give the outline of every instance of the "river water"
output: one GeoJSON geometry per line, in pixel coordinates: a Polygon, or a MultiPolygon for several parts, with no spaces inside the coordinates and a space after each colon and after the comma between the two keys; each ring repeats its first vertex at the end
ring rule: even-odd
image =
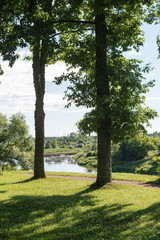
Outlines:
{"type": "Polygon", "coordinates": [[[89,171],[85,168],[81,166],[80,167],[72,157],[71,155],[59,155],[57,156],[53,156],[45,157],[44,160],[45,171],[54,172],[67,172],[84,173],[95,173],[93,172],[89,171]]]}

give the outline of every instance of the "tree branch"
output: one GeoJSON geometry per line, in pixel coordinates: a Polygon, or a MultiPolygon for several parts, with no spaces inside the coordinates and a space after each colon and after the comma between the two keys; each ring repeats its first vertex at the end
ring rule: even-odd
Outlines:
{"type": "Polygon", "coordinates": [[[87,24],[95,24],[95,21],[85,21],[71,20],[62,20],[64,19],[55,21],[51,22],[53,23],[74,23],[87,24]]]}
{"type": "MultiPolygon", "coordinates": [[[[78,32],[76,33],[83,31],[81,30],[72,30],[74,31],[69,31],[56,33],[50,36],[50,38],[52,38],[58,36],[63,33],[74,33],[78,32]]],[[[86,31],[93,30],[91,28],[87,28],[82,30],[88,30],[86,31]]]]}

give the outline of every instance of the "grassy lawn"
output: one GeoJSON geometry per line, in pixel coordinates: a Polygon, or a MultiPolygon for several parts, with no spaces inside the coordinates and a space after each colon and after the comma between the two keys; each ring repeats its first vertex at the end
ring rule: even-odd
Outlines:
{"type": "Polygon", "coordinates": [[[80,151],[80,149],[79,148],[75,148],[71,149],[66,147],[67,148],[57,148],[45,149],[44,154],[45,152],[45,155],[60,154],[74,154],[80,151]]]}
{"type": "MultiPolygon", "coordinates": [[[[159,177],[155,175],[138,174],[128,173],[112,173],[112,176],[113,180],[127,180],[131,181],[148,182],[157,182],[159,179],[159,177]]],[[[57,176],[55,175],[70,176],[88,177],[95,178],[96,176],[96,174],[86,173],[79,173],[63,172],[46,172],[46,175],[52,175],[57,176]]],[[[18,171],[21,173],[28,173],[29,172],[28,171],[18,171]]],[[[31,172],[33,175],[33,171],[29,171],[30,174],[31,172]]]]}
{"type": "Polygon", "coordinates": [[[155,189],[123,185],[109,184],[100,189],[95,189],[90,187],[90,182],[59,178],[51,178],[35,180],[31,180],[30,176],[22,175],[14,172],[7,173],[6,171],[3,176],[0,176],[0,239],[8,239],[15,240],[19,239],[26,240],[40,239],[49,240],[100,240],[104,239],[113,240],[128,240],[132,239],[139,240],[160,240],[160,189],[155,189]]]}

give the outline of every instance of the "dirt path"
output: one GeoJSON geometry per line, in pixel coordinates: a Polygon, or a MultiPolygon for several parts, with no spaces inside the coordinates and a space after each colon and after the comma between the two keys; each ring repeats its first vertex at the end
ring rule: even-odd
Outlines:
{"type": "MultiPolygon", "coordinates": [[[[149,188],[159,188],[160,190],[160,185],[154,183],[142,182],[136,181],[120,180],[112,180],[113,183],[120,184],[128,185],[137,186],[149,188]]],[[[96,178],[86,177],[71,176],[55,175],[46,175],[47,177],[62,178],[74,180],[78,180],[87,181],[95,182],[96,180],[96,178]]],[[[28,173],[21,173],[20,174],[28,175],[32,175],[34,174],[28,173]]]]}

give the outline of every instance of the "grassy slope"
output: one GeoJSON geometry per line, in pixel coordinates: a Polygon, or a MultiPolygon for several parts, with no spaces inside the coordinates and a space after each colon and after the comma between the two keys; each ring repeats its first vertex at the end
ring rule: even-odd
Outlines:
{"type": "Polygon", "coordinates": [[[81,150],[78,148],[72,148],[74,149],[69,148],[65,147],[67,148],[55,148],[45,149],[44,154],[45,152],[45,155],[60,154],[74,154],[78,152],[79,151],[81,150]]]}
{"type": "MultiPolygon", "coordinates": [[[[118,172],[135,173],[148,174],[152,175],[156,175],[157,174],[156,170],[157,166],[157,163],[151,159],[155,156],[157,156],[157,152],[151,152],[150,151],[149,156],[142,160],[129,162],[113,162],[112,164],[113,172],[118,172]]],[[[74,156],[75,160],[77,160],[78,164],[92,170],[96,169],[97,161],[96,157],[86,157],[86,153],[82,152],[80,152],[75,155],[74,156]]]]}
{"type": "Polygon", "coordinates": [[[31,239],[44,240],[77,240],[81,239],[86,240],[100,240],[104,239],[127,240],[131,239],[140,240],[155,240],[160,238],[160,189],[151,189],[139,187],[122,185],[108,185],[100,189],[96,189],[90,188],[89,182],[85,181],[72,181],[68,179],[59,179],[51,178],[35,180],[30,181],[30,176],[21,175],[16,173],[5,173],[0,178],[0,239],[25,240],[31,239]]]}

